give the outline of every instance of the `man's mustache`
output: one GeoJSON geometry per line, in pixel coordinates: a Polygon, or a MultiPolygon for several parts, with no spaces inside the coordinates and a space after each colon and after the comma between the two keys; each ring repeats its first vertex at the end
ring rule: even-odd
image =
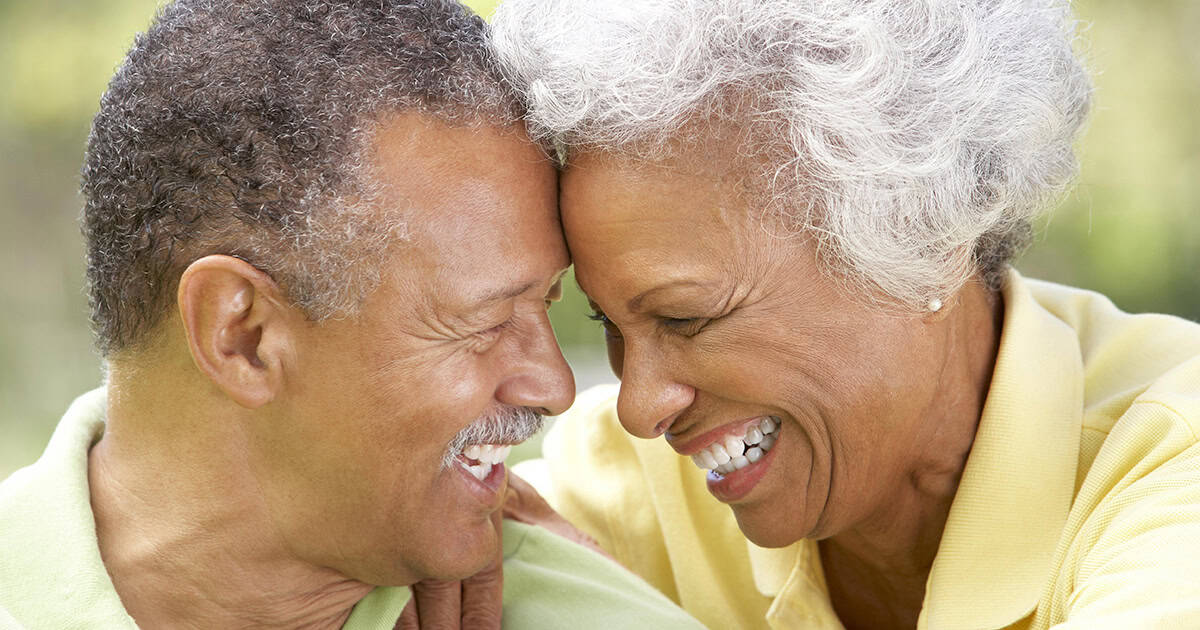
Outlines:
{"type": "Polygon", "coordinates": [[[478,419],[460,431],[450,442],[443,459],[443,468],[450,466],[454,460],[470,444],[513,444],[525,441],[541,430],[544,420],[542,415],[526,407],[503,406],[478,419]]]}

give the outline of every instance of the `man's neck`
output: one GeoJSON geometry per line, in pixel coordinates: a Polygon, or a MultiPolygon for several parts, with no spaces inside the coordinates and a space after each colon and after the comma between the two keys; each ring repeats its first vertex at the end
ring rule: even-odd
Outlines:
{"type": "Polygon", "coordinates": [[[204,408],[185,388],[148,388],[145,380],[130,388],[128,375],[115,368],[110,375],[109,428],[89,454],[89,484],[101,556],[127,612],[144,627],[235,627],[340,628],[357,602],[373,588],[330,569],[312,565],[295,556],[276,532],[248,467],[236,417],[194,418],[194,410],[204,408]]]}

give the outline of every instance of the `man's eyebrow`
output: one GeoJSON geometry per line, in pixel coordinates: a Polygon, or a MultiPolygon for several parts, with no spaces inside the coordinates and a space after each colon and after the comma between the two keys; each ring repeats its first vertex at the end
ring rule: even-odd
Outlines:
{"type": "MultiPolygon", "coordinates": [[[[482,293],[472,298],[472,300],[475,304],[482,305],[515,298],[529,291],[541,283],[541,280],[531,280],[522,284],[496,288],[482,293]]],[[[560,281],[567,271],[566,267],[554,276],[551,286],[560,281]]]]}
{"type": "Polygon", "coordinates": [[[479,305],[483,305],[514,298],[532,289],[539,282],[535,281],[531,281],[523,284],[496,288],[482,293],[472,298],[472,302],[479,305]]]}

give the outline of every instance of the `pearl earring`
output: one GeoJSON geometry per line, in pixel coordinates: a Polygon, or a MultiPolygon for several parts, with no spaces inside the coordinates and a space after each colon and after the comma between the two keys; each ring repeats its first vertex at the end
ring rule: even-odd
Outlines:
{"type": "Polygon", "coordinates": [[[943,302],[937,298],[935,298],[930,300],[927,307],[930,312],[936,312],[940,310],[943,306],[943,302]]]}

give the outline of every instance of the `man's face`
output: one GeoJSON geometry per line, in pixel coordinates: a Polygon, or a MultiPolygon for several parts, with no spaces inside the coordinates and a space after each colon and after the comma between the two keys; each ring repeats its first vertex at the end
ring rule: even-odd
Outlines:
{"type": "MultiPolygon", "coordinates": [[[[502,465],[480,480],[456,460],[444,465],[452,441],[464,428],[488,417],[509,417],[512,409],[531,409],[544,414],[559,414],[572,402],[575,384],[554,337],[546,312],[569,261],[558,220],[555,171],[520,129],[452,128],[424,116],[406,115],[383,121],[375,142],[373,160],[382,185],[381,212],[403,215],[410,238],[379,261],[384,279],[354,319],[307,325],[297,338],[290,365],[284,365],[286,398],[278,402],[271,425],[254,430],[253,452],[257,474],[275,522],[295,555],[373,584],[404,584],[428,577],[457,578],[476,572],[494,556],[499,542],[489,518],[500,506],[506,477],[502,465]]],[[[477,438],[483,443],[528,438],[528,421],[507,438],[477,438]]]]}

